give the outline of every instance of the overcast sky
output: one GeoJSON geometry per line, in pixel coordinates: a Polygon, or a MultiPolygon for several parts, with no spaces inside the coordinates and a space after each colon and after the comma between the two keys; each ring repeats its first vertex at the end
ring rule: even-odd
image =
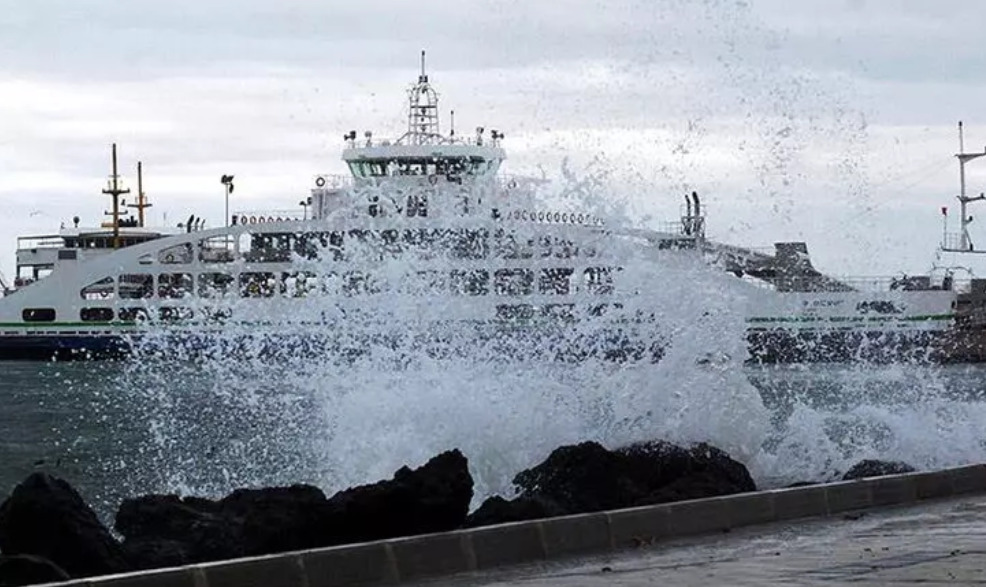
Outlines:
{"type": "MultiPolygon", "coordinates": [[[[682,193],[695,189],[706,197],[711,237],[737,244],[765,245],[782,240],[807,240],[818,267],[836,274],[882,275],[928,269],[942,231],[940,206],[953,204],[958,189],[955,121],[965,120],[968,151],[986,146],[986,52],[980,46],[986,3],[952,0],[447,0],[279,1],[245,0],[0,0],[0,271],[11,276],[16,236],[53,230],[76,214],[93,225],[110,202],[100,192],[108,172],[110,142],[119,142],[121,164],[132,182],[137,159],[143,160],[152,222],[174,224],[194,212],[221,226],[223,205],[222,173],[237,175],[232,210],[296,207],[318,173],[341,173],[341,135],[350,128],[393,137],[402,132],[405,87],[417,76],[418,52],[427,48],[431,78],[441,94],[443,110],[456,109],[457,126],[498,128],[507,134],[508,172],[558,174],[565,159],[580,174],[604,174],[609,187],[599,196],[626,199],[641,222],[654,224],[678,216],[682,193]]],[[[986,159],[969,167],[970,191],[986,191],[986,159]]],[[[973,228],[973,239],[986,247],[986,222],[973,228]]]]}

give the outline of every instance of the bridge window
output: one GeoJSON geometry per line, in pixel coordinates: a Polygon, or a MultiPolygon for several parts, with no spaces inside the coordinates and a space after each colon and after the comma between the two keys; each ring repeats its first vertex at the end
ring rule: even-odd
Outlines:
{"type": "Polygon", "coordinates": [[[169,274],[160,274],[158,278],[158,296],[165,299],[178,299],[192,296],[194,293],[194,282],[191,274],[185,273],[171,273],[169,274]]]}
{"type": "Polygon", "coordinates": [[[509,295],[513,296],[526,295],[533,293],[534,287],[534,271],[529,269],[505,269],[496,271],[494,275],[494,290],[497,295],[509,295]]]}
{"type": "Polygon", "coordinates": [[[82,308],[80,311],[80,320],[84,322],[108,322],[113,320],[114,316],[114,312],[112,308],[100,307],[95,308],[82,308]]]}
{"type": "Polygon", "coordinates": [[[428,216],[427,195],[423,194],[412,194],[407,197],[406,213],[408,217],[421,217],[423,218],[428,216]]]}
{"type": "Polygon", "coordinates": [[[549,269],[542,269],[539,275],[538,285],[540,293],[552,295],[567,295],[570,291],[570,278],[573,272],[572,268],[551,268],[549,269]]]}
{"type": "Polygon", "coordinates": [[[154,295],[154,282],[153,275],[149,274],[124,274],[120,276],[119,295],[121,299],[141,299],[152,298],[154,295]]]}
{"type": "Polygon", "coordinates": [[[54,322],[56,318],[56,311],[52,308],[27,308],[22,311],[22,318],[24,322],[54,322]]]}
{"type": "Polygon", "coordinates": [[[111,277],[107,277],[83,287],[80,291],[80,295],[83,300],[107,300],[114,299],[116,294],[115,287],[115,280],[111,277]]]}

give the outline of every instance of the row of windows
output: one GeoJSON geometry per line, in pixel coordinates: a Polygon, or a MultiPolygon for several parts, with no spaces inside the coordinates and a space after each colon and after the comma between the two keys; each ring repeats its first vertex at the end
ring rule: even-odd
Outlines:
{"type": "MultiPolygon", "coordinates": [[[[272,272],[246,272],[236,275],[214,272],[198,274],[197,284],[192,273],[163,273],[156,276],[152,274],[126,274],[119,276],[119,283],[110,276],[80,289],[80,297],[85,300],[138,299],[180,299],[197,295],[206,299],[238,295],[250,298],[275,296],[279,293],[291,297],[304,297],[317,294],[349,296],[378,293],[393,289],[383,280],[368,273],[354,271],[340,274],[331,273],[318,276],[311,272],[276,273],[272,272]]],[[[419,294],[445,292],[469,295],[487,295],[492,291],[495,295],[518,296],[540,294],[566,295],[579,290],[594,294],[609,294],[613,292],[613,268],[591,267],[583,270],[580,283],[574,277],[576,272],[571,268],[546,268],[537,270],[526,268],[503,269],[492,271],[481,269],[442,271],[421,271],[407,275],[396,289],[403,293],[419,294]]]]}
{"type": "MultiPolygon", "coordinates": [[[[82,322],[110,322],[117,318],[121,321],[129,322],[149,319],[146,308],[122,308],[115,312],[113,308],[101,307],[80,309],[79,317],[82,322]]],[[[54,322],[56,318],[56,310],[51,308],[29,308],[22,311],[22,318],[24,322],[54,322]]],[[[190,308],[172,307],[163,307],[158,309],[158,318],[163,321],[186,320],[193,318],[194,314],[190,308]]],[[[212,319],[228,318],[232,313],[228,310],[210,310],[207,318],[212,319]]]]}
{"type": "MultiPolygon", "coordinates": [[[[243,260],[249,262],[290,262],[296,257],[340,261],[348,258],[373,259],[396,258],[409,253],[417,258],[426,259],[442,258],[476,260],[491,258],[514,259],[596,257],[597,251],[593,245],[579,245],[569,240],[557,237],[521,238],[501,230],[491,232],[485,229],[391,229],[382,231],[360,230],[303,233],[263,234],[244,233],[233,240],[229,237],[215,237],[198,242],[198,258],[201,263],[227,263],[235,261],[234,246],[243,260]]],[[[157,261],[161,264],[188,264],[194,262],[193,244],[187,243],[159,251],[157,261]]]]}
{"type": "Polygon", "coordinates": [[[482,175],[496,170],[497,161],[488,161],[479,157],[457,157],[455,158],[427,159],[405,158],[353,161],[349,163],[351,173],[356,177],[423,176],[427,177],[448,176],[454,177],[462,175],[482,175]]]}

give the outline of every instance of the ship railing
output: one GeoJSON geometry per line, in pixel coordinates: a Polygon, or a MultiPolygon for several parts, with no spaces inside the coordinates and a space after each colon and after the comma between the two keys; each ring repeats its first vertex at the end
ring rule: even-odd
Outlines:
{"type": "Polygon", "coordinates": [[[420,143],[408,142],[402,143],[401,140],[408,135],[397,138],[389,137],[365,136],[359,139],[347,141],[346,148],[370,148],[400,145],[412,145],[416,144],[433,145],[457,145],[487,147],[501,147],[500,139],[494,139],[490,136],[483,136],[469,135],[464,137],[460,136],[451,137],[418,133],[414,133],[414,136],[425,137],[424,141],[420,143]]]}
{"type": "Polygon", "coordinates": [[[328,190],[346,189],[353,186],[353,176],[346,174],[319,174],[314,177],[313,182],[317,189],[328,190]]]}
{"type": "Polygon", "coordinates": [[[906,275],[884,276],[834,276],[818,274],[820,275],[786,276],[752,280],[756,285],[782,292],[847,292],[851,291],[869,293],[949,290],[958,293],[965,293],[971,290],[971,280],[960,278],[949,280],[940,278],[934,279],[926,275],[910,276],[906,275]]]}
{"type": "Polygon", "coordinates": [[[290,210],[282,209],[280,210],[264,210],[240,211],[233,215],[235,224],[259,224],[290,221],[303,221],[307,215],[305,210],[290,210]]]}
{"type": "Polygon", "coordinates": [[[40,249],[51,248],[60,248],[64,247],[64,239],[59,236],[44,236],[42,237],[30,236],[28,237],[19,237],[17,240],[17,246],[18,250],[40,249]]]}

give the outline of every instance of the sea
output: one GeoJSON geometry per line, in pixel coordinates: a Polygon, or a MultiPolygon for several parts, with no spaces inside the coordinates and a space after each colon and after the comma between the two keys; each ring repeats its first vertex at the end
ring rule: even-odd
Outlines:
{"type": "Polygon", "coordinates": [[[527,385],[510,376],[495,384],[496,370],[441,375],[441,368],[362,378],[363,390],[349,381],[284,372],[258,383],[255,373],[238,377],[233,370],[189,364],[106,362],[13,362],[0,364],[0,494],[4,495],[33,471],[45,471],[70,481],[107,523],[123,498],[149,493],[219,496],[237,487],[313,483],[328,492],[389,476],[401,465],[417,466],[439,451],[458,447],[468,456],[476,483],[477,501],[493,493],[510,494],[512,474],[543,459],[557,445],[592,438],[610,446],[651,437],[687,441],[709,441],[725,448],[746,464],[762,487],[836,478],[857,460],[872,458],[900,460],[924,470],[982,461],[986,426],[986,367],[954,365],[850,365],[745,366],[719,380],[735,386],[712,391],[729,397],[712,398],[708,389],[677,390],[650,388],[647,394],[678,396],[676,401],[639,402],[640,396],[621,388],[622,367],[608,373],[609,389],[551,388],[536,378],[527,385]]]}

